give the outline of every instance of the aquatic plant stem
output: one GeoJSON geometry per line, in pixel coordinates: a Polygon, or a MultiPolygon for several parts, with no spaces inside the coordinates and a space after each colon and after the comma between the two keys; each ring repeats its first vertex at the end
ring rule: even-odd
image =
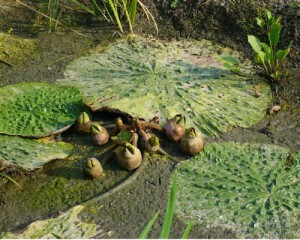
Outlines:
{"type": "Polygon", "coordinates": [[[139,5],[142,7],[143,11],[145,14],[149,22],[150,22],[150,19],[151,18],[151,19],[153,22],[155,26],[156,31],[156,35],[158,35],[158,26],[156,22],[154,17],[146,6],[139,0],[138,1],[139,5]],[[149,18],[149,15],[151,17],[149,18]]]}
{"type": "Polygon", "coordinates": [[[16,2],[24,6],[41,15],[49,19],[53,19],[51,20],[55,22],[58,24],[59,24],[67,29],[68,29],[84,37],[88,38],[92,38],[92,37],[85,35],[73,29],[58,21],[54,19],[39,11],[33,8],[19,0],[16,0],[16,2]]]}

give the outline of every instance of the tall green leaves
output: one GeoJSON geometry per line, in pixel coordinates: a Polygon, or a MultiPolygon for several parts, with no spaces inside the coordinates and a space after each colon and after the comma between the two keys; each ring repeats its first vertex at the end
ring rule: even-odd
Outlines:
{"type": "MultiPolygon", "coordinates": [[[[169,238],[171,226],[172,226],[172,221],[175,208],[176,199],[177,187],[177,177],[176,172],[173,177],[173,180],[171,186],[170,193],[169,191],[168,203],[166,211],[163,225],[162,230],[160,236],[161,239],[165,239],[169,238]]],[[[139,239],[143,239],[147,238],[148,234],[151,229],[152,226],[158,218],[160,211],[157,211],[155,215],[153,217],[148,223],[142,233],[140,234],[139,239]]],[[[192,221],[190,221],[183,234],[182,239],[186,239],[187,238],[192,227],[192,221]]]]}
{"type": "Polygon", "coordinates": [[[49,0],[48,5],[49,23],[49,32],[51,32],[57,28],[59,18],[60,18],[62,10],[59,11],[59,0],[49,0]]]}
{"type": "Polygon", "coordinates": [[[177,175],[175,174],[173,178],[173,182],[171,188],[171,190],[169,194],[168,203],[165,216],[161,234],[160,237],[160,238],[165,239],[169,237],[173,216],[174,211],[175,207],[176,198],[177,186],[177,175]]]}
{"type": "Polygon", "coordinates": [[[139,239],[146,239],[153,225],[157,219],[160,213],[160,211],[157,211],[156,213],[148,223],[145,228],[142,232],[139,237],[139,239]]]}
{"type": "Polygon", "coordinates": [[[157,25],[153,16],[149,10],[145,6],[141,1],[137,0],[101,0],[99,4],[94,0],[89,0],[89,6],[83,4],[77,0],[69,0],[74,3],[83,10],[93,15],[99,17],[97,18],[104,17],[108,21],[115,22],[118,26],[118,27],[122,34],[124,32],[124,28],[122,22],[122,20],[124,17],[128,24],[130,32],[133,33],[134,25],[135,25],[136,17],[137,10],[139,5],[149,22],[151,19],[155,27],[157,32],[157,25]]]}
{"type": "Polygon", "coordinates": [[[263,18],[257,18],[257,24],[263,31],[267,35],[268,39],[268,44],[262,42],[256,37],[252,35],[248,35],[248,41],[252,48],[255,53],[255,62],[259,64],[263,65],[267,75],[271,77],[272,79],[277,80],[283,75],[282,68],[282,62],[287,56],[291,49],[291,42],[286,49],[281,50],[277,50],[277,46],[279,42],[280,38],[281,29],[282,27],[280,23],[281,17],[275,18],[269,10],[265,10],[263,18]]]}

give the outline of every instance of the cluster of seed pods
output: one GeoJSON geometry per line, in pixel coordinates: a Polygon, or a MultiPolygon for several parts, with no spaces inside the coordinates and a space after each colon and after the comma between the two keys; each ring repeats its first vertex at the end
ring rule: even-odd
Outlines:
{"type": "MultiPolygon", "coordinates": [[[[157,116],[148,122],[137,118],[132,118],[130,124],[124,124],[121,118],[117,118],[115,123],[102,126],[99,123],[91,121],[89,115],[84,111],[79,117],[74,125],[76,132],[83,134],[90,134],[92,140],[95,145],[104,145],[111,139],[116,144],[116,148],[113,152],[120,167],[127,170],[134,170],[142,163],[142,154],[138,146],[139,144],[145,150],[149,152],[155,152],[167,155],[172,159],[160,146],[158,137],[152,133],[152,129],[164,132],[170,141],[179,142],[179,145],[182,152],[188,155],[193,156],[202,150],[204,145],[204,140],[200,133],[192,127],[186,129],[185,122],[186,124],[185,117],[179,114],[168,120],[162,128],[159,124],[157,116]]],[[[99,161],[95,158],[90,158],[85,162],[84,169],[85,174],[94,179],[99,178],[102,174],[103,170],[99,161]]]]}

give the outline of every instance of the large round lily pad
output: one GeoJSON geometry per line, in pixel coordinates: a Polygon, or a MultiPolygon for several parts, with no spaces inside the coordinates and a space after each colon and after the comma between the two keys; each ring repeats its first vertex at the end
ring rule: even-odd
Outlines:
{"type": "Polygon", "coordinates": [[[80,114],[83,106],[82,100],[82,96],[79,90],[74,87],[60,86],[55,84],[39,83],[21,83],[0,88],[0,133],[11,135],[15,135],[37,137],[47,136],[60,131],[72,125],[80,114]]]}
{"type": "Polygon", "coordinates": [[[186,41],[160,42],[155,40],[149,41],[141,37],[133,36],[120,40],[101,51],[75,60],[67,68],[65,74],[66,78],[57,81],[63,84],[77,86],[84,94],[86,103],[93,109],[117,109],[138,117],[149,119],[157,116],[163,119],[172,117],[178,113],[185,114],[189,123],[195,125],[207,136],[213,136],[237,126],[247,127],[255,123],[263,117],[270,98],[270,89],[268,85],[256,76],[250,75],[252,66],[245,60],[241,65],[242,72],[247,74],[243,76],[234,74],[228,70],[223,69],[223,64],[218,61],[221,55],[231,56],[240,58],[237,52],[215,45],[208,41],[186,41]],[[259,93],[255,93],[254,88],[259,89],[259,93]]]}
{"type": "Polygon", "coordinates": [[[62,159],[68,157],[72,153],[73,149],[73,145],[63,142],[48,142],[40,140],[26,139],[21,137],[0,135],[0,165],[7,166],[15,166],[22,169],[30,171],[41,167],[48,162],[55,159],[62,159]]]}
{"type": "Polygon", "coordinates": [[[188,161],[182,162],[177,166],[178,180],[178,189],[176,213],[183,219],[187,221],[191,218],[207,227],[223,227],[234,231],[242,238],[300,238],[299,230],[300,224],[299,220],[300,214],[300,183],[299,179],[300,159],[300,153],[291,154],[288,149],[273,145],[225,143],[224,144],[211,144],[206,146],[204,151],[188,161]]]}

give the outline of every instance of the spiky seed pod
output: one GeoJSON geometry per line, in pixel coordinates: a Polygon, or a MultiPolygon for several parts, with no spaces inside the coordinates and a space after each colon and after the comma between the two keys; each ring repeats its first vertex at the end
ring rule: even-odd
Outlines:
{"type": "Polygon", "coordinates": [[[97,145],[102,145],[107,143],[109,139],[109,134],[107,130],[103,127],[102,127],[98,124],[97,123],[93,123],[91,126],[90,133],[91,131],[92,141],[97,145]]]}
{"type": "Polygon", "coordinates": [[[165,132],[169,140],[177,142],[178,141],[182,138],[185,133],[186,128],[185,125],[186,122],[185,117],[179,114],[168,120],[164,127],[165,132]]]}
{"type": "Polygon", "coordinates": [[[131,144],[129,143],[127,143],[123,146],[118,147],[117,152],[117,161],[118,163],[123,169],[130,170],[136,169],[141,163],[142,161],[142,155],[139,149],[131,144]]]}
{"type": "Polygon", "coordinates": [[[85,134],[90,133],[90,128],[92,123],[89,117],[89,116],[86,112],[82,112],[78,118],[75,123],[74,128],[77,133],[85,134]]]}
{"type": "Polygon", "coordinates": [[[193,156],[200,152],[203,149],[204,145],[204,140],[200,133],[196,131],[194,127],[190,127],[192,128],[187,129],[186,133],[183,137],[180,142],[180,148],[185,154],[193,156]]]}
{"type": "Polygon", "coordinates": [[[97,179],[101,177],[103,173],[103,169],[100,162],[95,158],[88,158],[84,164],[83,169],[84,173],[89,177],[93,179],[97,179]]]}

